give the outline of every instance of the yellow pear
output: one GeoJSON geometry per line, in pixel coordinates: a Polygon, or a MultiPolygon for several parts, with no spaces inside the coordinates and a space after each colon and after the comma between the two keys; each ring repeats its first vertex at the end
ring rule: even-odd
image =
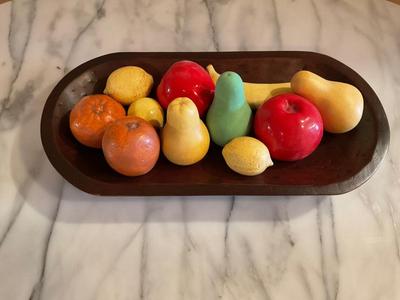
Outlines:
{"type": "Polygon", "coordinates": [[[184,166],[193,164],[199,161],[205,156],[208,151],[210,142],[210,137],[206,127],[200,118],[195,104],[188,97],[182,97],[174,99],[169,105],[167,111],[166,123],[162,131],[162,151],[168,160],[175,164],[184,166]]]}

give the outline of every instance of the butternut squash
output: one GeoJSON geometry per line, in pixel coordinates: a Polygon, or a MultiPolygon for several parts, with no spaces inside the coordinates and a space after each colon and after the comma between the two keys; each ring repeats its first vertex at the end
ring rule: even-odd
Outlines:
{"type": "Polygon", "coordinates": [[[364,103],[362,94],[355,86],[345,83],[327,80],[309,71],[302,70],[296,73],[291,80],[291,89],[296,93],[306,98],[314,104],[318,109],[322,117],[324,128],[327,132],[336,133],[344,133],[353,129],[360,122],[363,112],[364,103]]]}

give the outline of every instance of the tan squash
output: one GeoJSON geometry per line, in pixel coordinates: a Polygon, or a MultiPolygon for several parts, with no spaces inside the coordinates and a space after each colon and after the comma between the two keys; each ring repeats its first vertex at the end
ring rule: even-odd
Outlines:
{"type": "Polygon", "coordinates": [[[345,83],[327,80],[309,71],[299,71],[291,78],[291,87],[294,92],[306,98],[314,104],[318,108],[323,120],[325,130],[332,133],[344,133],[353,129],[360,121],[363,113],[364,101],[361,93],[357,88],[352,85],[345,83]]]}

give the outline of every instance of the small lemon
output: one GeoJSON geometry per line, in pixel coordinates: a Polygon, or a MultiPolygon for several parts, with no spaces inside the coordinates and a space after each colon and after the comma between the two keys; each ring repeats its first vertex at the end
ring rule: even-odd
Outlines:
{"type": "Polygon", "coordinates": [[[126,66],[117,69],[112,72],[108,77],[104,93],[110,96],[122,104],[127,105],[140,98],[148,96],[150,92],[153,85],[153,78],[151,75],[141,68],[136,66],[126,66]]]}
{"type": "Polygon", "coordinates": [[[234,171],[240,174],[248,176],[252,176],[260,174],[266,170],[269,167],[273,165],[268,149],[262,142],[254,138],[246,136],[235,138],[225,145],[222,151],[222,154],[227,165],[234,171]]]}
{"type": "Polygon", "coordinates": [[[153,127],[158,128],[162,128],[164,123],[164,119],[163,110],[159,103],[155,99],[144,97],[146,98],[141,98],[134,101],[129,107],[128,111],[128,115],[132,116],[136,116],[141,118],[149,122],[153,127]]]}

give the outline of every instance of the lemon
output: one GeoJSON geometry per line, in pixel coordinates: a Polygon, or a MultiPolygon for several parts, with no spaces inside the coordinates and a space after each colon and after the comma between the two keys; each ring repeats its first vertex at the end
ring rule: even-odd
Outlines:
{"type": "Polygon", "coordinates": [[[104,93],[110,96],[122,104],[127,105],[138,99],[148,96],[150,92],[153,85],[153,78],[151,75],[141,68],[136,66],[126,66],[117,69],[112,72],[108,77],[104,93]]]}
{"type": "Polygon", "coordinates": [[[138,99],[132,103],[129,107],[128,111],[128,115],[132,116],[136,116],[141,118],[149,122],[153,127],[158,128],[162,128],[164,123],[164,119],[163,110],[159,103],[155,99],[145,97],[138,99]]]}
{"type": "Polygon", "coordinates": [[[222,154],[227,165],[234,171],[240,174],[248,176],[252,176],[260,174],[266,170],[269,167],[273,165],[268,149],[262,142],[254,138],[246,136],[235,138],[225,145],[222,151],[222,154]]]}

